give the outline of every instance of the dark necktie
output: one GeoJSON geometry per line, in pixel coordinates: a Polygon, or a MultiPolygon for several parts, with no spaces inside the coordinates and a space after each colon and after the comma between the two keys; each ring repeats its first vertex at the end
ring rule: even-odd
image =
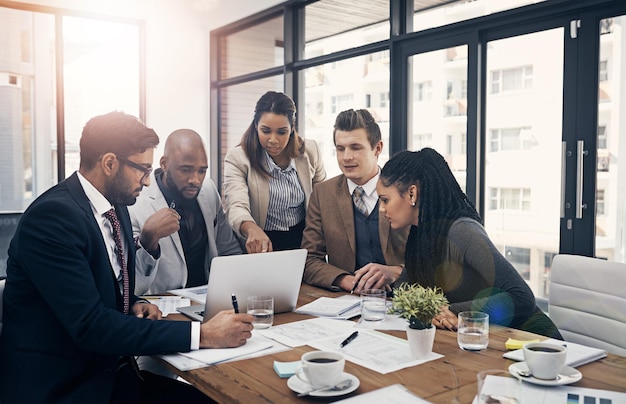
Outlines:
{"type": "Polygon", "coordinates": [[[363,188],[359,186],[354,189],[352,196],[353,197],[353,201],[357,209],[366,216],[368,216],[368,212],[367,207],[364,200],[363,201],[363,197],[365,193],[363,188]]]}
{"type": "MultiPolygon", "coordinates": [[[[130,293],[128,272],[126,264],[121,236],[121,225],[114,209],[111,209],[103,214],[108,219],[112,226],[116,249],[116,256],[121,269],[123,284],[123,310],[124,314],[129,314],[130,304],[130,293]]],[[[138,365],[134,356],[128,356],[128,362],[141,381],[143,378],[140,372],[138,365]]],[[[124,358],[122,363],[126,363],[124,358]]]]}
{"type": "Polygon", "coordinates": [[[113,208],[103,214],[111,222],[116,248],[116,256],[121,269],[123,284],[123,306],[124,314],[128,314],[129,310],[130,296],[128,271],[126,264],[121,236],[121,228],[119,220],[114,209],[113,208]]]}

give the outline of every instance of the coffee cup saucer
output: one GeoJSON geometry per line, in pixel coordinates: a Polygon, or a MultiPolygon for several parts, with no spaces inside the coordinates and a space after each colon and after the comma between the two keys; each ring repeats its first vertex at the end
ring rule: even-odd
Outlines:
{"type": "MultiPolygon", "coordinates": [[[[352,380],[352,384],[347,388],[343,390],[337,391],[327,390],[329,391],[314,392],[309,396],[314,397],[332,397],[344,395],[348,394],[354,391],[359,387],[360,383],[359,379],[355,376],[349,373],[343,372],[341,376],[338,380],[339,381],[348,379],[352,380]]],[[[297,377],[297,375],[292,375],[287,381],[287,386],[293,391],[297,393],[302,393],[311,390],[311,385],[297,377]]]]}
{"type": "Polygon", "coordinates": [[[568,366],[564,367],[556,378],[551,380],[540,379],[533,376],[522,376],[522,374],[526,374],[529,370],[527,364],[524,362],[518,362],[509,366],[508,371],[515,377],[521,380],[534,384],[545,386],[555,386],[571,384],[582,379],[582,373],[576,369],[568,366]]]}

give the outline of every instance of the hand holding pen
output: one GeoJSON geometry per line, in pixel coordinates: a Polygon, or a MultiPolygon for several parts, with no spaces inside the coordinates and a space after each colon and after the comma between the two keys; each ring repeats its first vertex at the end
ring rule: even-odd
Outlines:
{"type": "Polygon", "coordinates": [[[239,313],[239,308],[237,298],[235,294],[233,293],[231,296],[232,305],[235,313],[239,313]]]}

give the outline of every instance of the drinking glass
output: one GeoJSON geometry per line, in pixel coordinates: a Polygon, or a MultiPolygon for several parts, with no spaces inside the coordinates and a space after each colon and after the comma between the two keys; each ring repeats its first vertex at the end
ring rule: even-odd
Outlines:
{"type": "Polygon", "coordinates": [[[369,322],[379,322],[385,320],[386,306],[386,291],[381,289],[367,289],[362,291],[360,295],[361,299],[361,320],[369,322]]]}
{"type": "Polygon", "coordinates": [[[264,329],[268,328],[273,324],[274,310],[274,300],[272,296],[251,296],[247,298],[247,313],[253,315],[253,326],[257,329],[264,329]]]}
{"type": "Polygon", "coordinates": [[[465,350],[472,351],[479,351],[487,348],[489,341],[489,315],[486,313],[475,311],[467,311],[458,313],[457,338],[459,347],[465,350]]]}

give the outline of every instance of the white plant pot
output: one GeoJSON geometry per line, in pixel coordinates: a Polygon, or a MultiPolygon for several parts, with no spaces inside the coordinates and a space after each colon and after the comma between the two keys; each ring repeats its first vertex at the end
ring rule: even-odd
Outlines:
{"type": "Polygon", "coordinates": [[[406,333],[412,359],[422,359],[430,355],[433,347],[435,335],[436,327],[432,326],[431,328],[419,330],[417,329],[412,329],[407,326],[406,333]]]}

